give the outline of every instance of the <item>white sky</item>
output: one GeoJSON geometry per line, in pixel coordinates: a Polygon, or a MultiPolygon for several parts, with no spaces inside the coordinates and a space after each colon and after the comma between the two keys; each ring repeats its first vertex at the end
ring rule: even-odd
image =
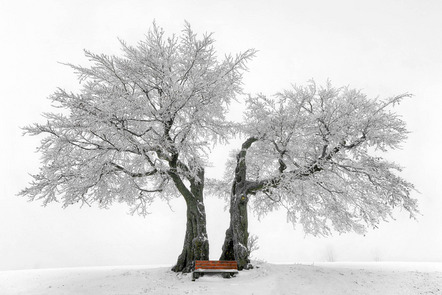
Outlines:
{"type": "MultiPolygon", "coordinates": [[[[442,200],[439,187],[442,163],[439,153],[441,147],[442,17],[442,1],[242,1],[234,0],[212,1],[17,1],[0,1],[0,80],[1,90],[0,111],[1,125],[0,164],[0,270],[28,268],[132,264],[173,264],[181,250],[184,237],[185,212],[181,198],[172,203],[173,213],[166,204],[158,202],[151,209],[152,214],[145,218],[128,215],[125,205],[117,205],[108,210],[87,207],[62,209],[59,203],[43,208],[39,202],[30,203],[15,194],[30,182],[29,173],[37,173],[40,157],[35,151],[39,138],[22,137],[20,127],[41,120],[41,112],[52,111],[47,96],[59,87],[75,90],[79,85],[72,70],[56,62],[87,63],[82,49],[112,54],[119,52],[117,36],[133,44],[142,38],[154,20],[169,33],[179,33],[187,19],[198,33],[214,32],[219,54],[255,48],[259,51],[244,79],[246,92],[271,94],[289,87],[291,83],[302,84],[313,78],[320,84],[329,78],[335,86],[347,85],[364,90],[370,96],[388,96],[408,92],[416,95],[396,108],[407,122],[411,133],[402,150],[392,152],[387,156],[405,167],[403,176],[416,185],[420,193],[415,195],[420,201],[421,216],[417,222],[409,219],[405,212],[396,211],[397,220],[381,224],[379,229],[370,231],[365,237],[352,234],[338,235],[331,238],[316,238],[304,235],[299,225],[295,230],[286,222],[284,212],[274,212],[259,222],[252,215],[249,231],[259,236],[260,249],[254,255],[269,262],[325,261],[331,251],[336,260],[365,260],[442,261],[442,200]]],[[[206,198],[211,259],[218,259],[228,220],[223,201],[213,198],[206,198]]],[[[234,146],[215,149],[213,159],[214,167],[208,172],[213,176],[222,175],[226,153],[234,146]]]]}

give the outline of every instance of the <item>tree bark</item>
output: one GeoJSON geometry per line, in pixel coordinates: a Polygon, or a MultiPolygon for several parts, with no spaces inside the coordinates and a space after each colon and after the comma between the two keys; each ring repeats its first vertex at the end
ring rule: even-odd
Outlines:
{"type": "Polygon", "coordinates": [[[252,268],[249,257],[251,252],[248,248],[248,220],[247,209],[249,190],[249,183],[246,178],[246,156],[247,150],[257,139],[252,137],[246,140],[242,145],[242,149],[237,155],[237,163],[235,171],[235,177],[233,183],[231,192],[230,213],[230,225],[226,232],[225,240],[223,246],[220,260],[237,260],[239,270],[248,269],[252,268]]]}
{"type": "Polygon", "coordinates": [[[172,269],[171,271],[187,273],[193,270],[195,260],[209,260],[209,243],[206,228],[206,219],[205,208],[203,200],[204,176],[204,171],[200,172],[198,181],[195,179],[190,181],[190,191],[186,188],[184,184],[178,176],[172,175],[174,182],[186,201],[187,209],[187,216],[186,231],[182,253],[178,257],[176,265],[172,269]]]}
{"type": "Polygon", "coordinates": [[[191,272],[193,268],[193,264],[195,260],[209,260],[209,244],[206,229],[206,219],[204,211],[204,205],[201,203],[195,203],[187,206],[187,216],[186,231],[182,253],[178,257],[176,265],[172,269],[173,271],[186,273],[191,272]]]}
{"type": "Polygon", "coordinates": [[[241,192],[237,192],[231,196],[230,217],[230,225],[226,232],[225,240],[223,246],[220,260],[237,260],[239,270],[248,269],[252,268],[249,257],[250,253],[248,246],[248,224],[247,207],[248,199],[247,195],[241,192]]]}

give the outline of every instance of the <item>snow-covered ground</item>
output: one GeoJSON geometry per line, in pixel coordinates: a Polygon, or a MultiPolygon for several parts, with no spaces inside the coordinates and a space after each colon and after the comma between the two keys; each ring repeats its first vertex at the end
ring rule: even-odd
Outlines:
{"type": "Polygon", "coordinates": [[[252,270],[240,272],[237,277],[230,279],[224,279],[217,275],[203,277],[192,283],[190,275],[177,274],[170,271],[168,267],[160,267],[154,268],[146,266],[128,267],[109,267],[8,271],[0,272],[0,294],[5,295],[25,294],[30,295],[42,294],[46,295],[81,294],[105,295],[152,294],[288,294],[329,294],[333,295],[356,294],[396,294],[400,295],[413,294],[442,294],[442,263],[391,263],[378,262],[374,263],[332,263],[279,265],[263,263],[254,263],[257,267],[252,270]]]}

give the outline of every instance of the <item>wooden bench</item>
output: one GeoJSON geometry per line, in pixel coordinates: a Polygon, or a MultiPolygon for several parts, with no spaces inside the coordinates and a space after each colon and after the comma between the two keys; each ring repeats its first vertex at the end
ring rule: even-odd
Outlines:
{"type": "Polygon", "coordinates": [[[220,273],[228,275],[228,277],[232,276],[238,273],[237,262],[235,261],[219,261],[199,260],[195,260],[195,268],[192,274],[192,281],[195,281],[201,274],[208,273],[220,273]]]}

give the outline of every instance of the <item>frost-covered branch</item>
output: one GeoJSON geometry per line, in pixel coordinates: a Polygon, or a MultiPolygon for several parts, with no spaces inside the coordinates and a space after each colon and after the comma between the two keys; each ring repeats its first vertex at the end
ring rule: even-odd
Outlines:
{"type": "Polygon", "coordinates": [[[60,109],[62,113],[45,113],[46,123],[32,125],[24,128],[26,135],[44,135],[39,150],[42,154],[42,168],[28,188],[20,193],[32,199],[42,199],[45,204],[62,199],[64,206],[77,202],[91,203],[95,201],[105,207],[115,200],[126,202],[131,205],[134,212],[147,212],[143,207],[149,204],[155,196],[163,196],[166,200],[178,192],[191,193],[190,183],[204,181],[201,173],[206,165],[209,152],[215,143],[227,141],[231,134],[232,124],[225,119],[228,103],[242,92],[241,85],[242,72],[246,70],[246,63],[254,56],[255,50],[248,50],[233,57],[229,56],[219,60],[215,54],[213,34],[197,35],[187,22],[181,35],[168,37],[155,23],[144,40],[133,46],[121,40],[122,55],[98,54],[85,50],[85,55],[89,62],[87,66],[67,64],[77,74],[82,88],[77,94],[58,88],[50,97],[55,108],[60,109]],[[174,184],[168,188],[165,184],[174,184]]]}
{"type": "Polygon", "coordinates": [[[257,214],[261,216],[278,207],[286,208],[288,220],[294,223],[301,223],[308,233],[328,235],[333,228],[340,232],[352,230],[363,233],[368,225],[376,227],[380,220],[385,220],[392,215],[393,207],[403,207],[414,218],[418,212],[416,200],[410,196],[415,187],[396,174],[401,169],[396,165],[381,158],[378,153],[397,148],[406,138],[407,132],[404,121],[389,109],[411,94],[406,93],[386,100],[370,99],[360,92],[347,87],[335,88],[329,83],[324,87],[319,87],[313,82],[305,87],[294,86],[293,90],[286,90],[270,98],[260,95],[248,98],[248,107],[242,133],[249,137],[257,139],[247,149],[242,171],[246,171],[247,194],[255,196],[251,200],[251,206],[257,214]]]}

